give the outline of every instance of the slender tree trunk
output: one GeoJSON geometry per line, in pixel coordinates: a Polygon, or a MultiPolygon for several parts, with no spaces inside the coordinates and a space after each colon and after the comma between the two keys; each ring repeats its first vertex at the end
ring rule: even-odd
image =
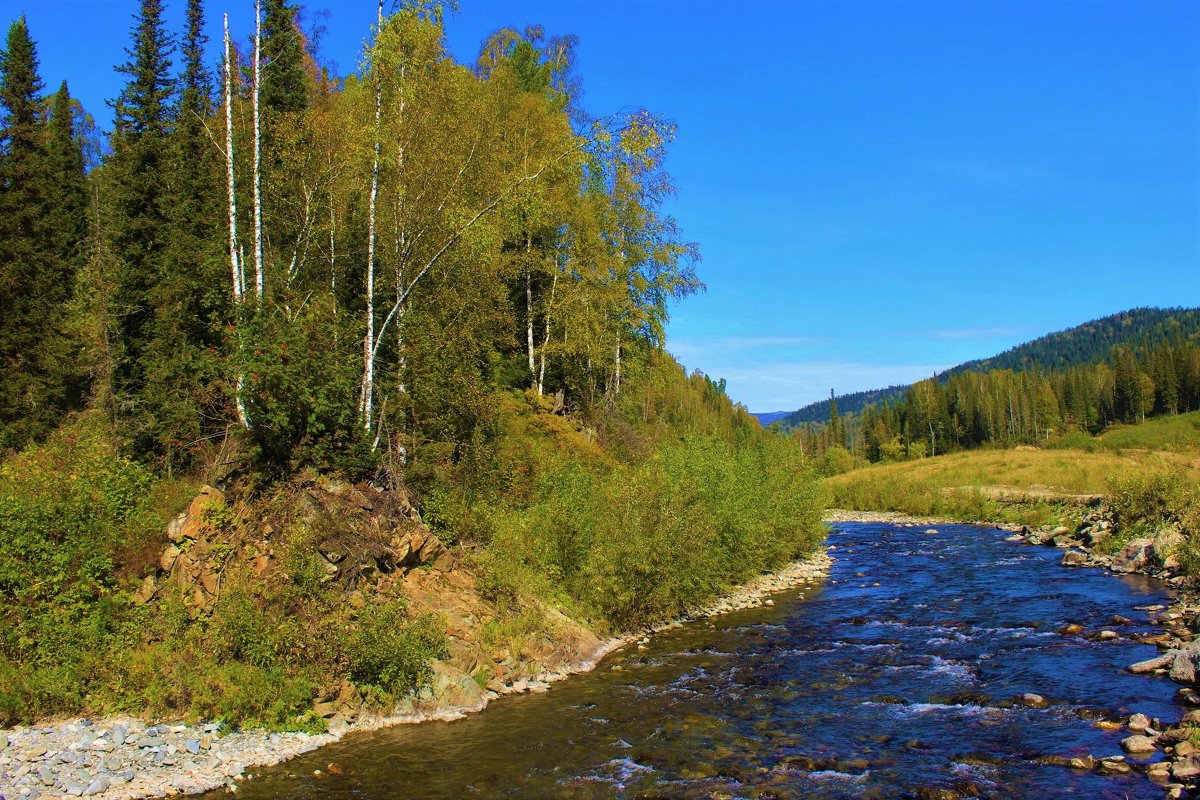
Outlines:
{"type": "Polygon", "coordinates": [[[537,383],[537,392],[540,397],[544,392],[544,382],[547,358],[546,353],[551,337],[551,324],[558,273],[556,271],[552,280],[549,303],[545,317],[545,327],[540,357],[540,362],[537,383]]]}
{"type": "Polygon", "coordinates": [[[619,332],[615,352],[613,389],[613,394],[619,394],[621,386],[622,374],[622,344],[620,338],[619,332]]]}
{"type": "Polygon", "coordinates": [[[255,290],[257,303],[261,306],[264,294],[263,238],[262,232],[261,153],[261,113],[260,106],[261,72],[261,0],[255,0],[255,8],[256,16],[253,91],[254,159],[253,193],[254,215],[255,278],[256,282],[255,290]]]}
{"type": "MultiPolygon", "coordinates": [[[[233,70],[228,18],[227,13],[224,17],[225,87],[226,158],[228,201],[229,248],[239,362],[241,359],[243,331],[243,308],[245,288],[245,276],[238,245],[233,123],[232,112],[232,76],[233,70]]],[[[244,372],[239,364],[235,390],[235,402],[239,422],[245,429],[250,427],[243,396],[244,372]]]]}
{"type": "Polygon", "coordinates": [[[333,310],[333,314],[336,319],[338,310],[337,305],[337,286],[335,236],[336,226],[336,212],[334,198],[331,191],[329,199],[330,220],[329,237],[329,256],[330,278],[331,295],[334,299],[333,310]]]}
{"type": "Polygon", "coordinates": [[[531,234],[527,229],[525,248],[525,275],[526,327],[527,361],[531,379],[536,378],[534,344],[534,331],[531,270],[530,264],[531,246],[531,234]]]}
{"type": "MultiPolygon", "coordinates": [[[[368,245],[366,279],[366,332],[363,345],[364,369],[362,384],[361,411],[363,426],[366,431],[371,432],[373,421],[374,368],[376,346],[374,298],[375,270],[376,216],[381,145],[382,81],[376,64],[375,66],[375,120],[372,175],[368,214],[368,245]]],[[[377,17],[377,37],[382,30],[383,16],[383,0],[379,1],[377,17]]]]}

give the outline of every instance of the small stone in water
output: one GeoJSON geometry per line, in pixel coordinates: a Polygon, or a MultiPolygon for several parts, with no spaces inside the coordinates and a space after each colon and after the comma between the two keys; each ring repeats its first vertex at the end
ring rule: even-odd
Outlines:
{"type": "Polygon", "coordinates": [[[1126,752],[1135,753],[1149,753],[1158,749],[1153,739],[1148,736],[1137,734],[1126,738],[1121,741],[1121,746],[1126,752]]]}

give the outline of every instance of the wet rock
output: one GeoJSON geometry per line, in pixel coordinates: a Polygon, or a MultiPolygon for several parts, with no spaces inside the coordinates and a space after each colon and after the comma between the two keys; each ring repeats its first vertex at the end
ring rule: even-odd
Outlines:
{"type": "Polygon", "coordinates": [[[1108,630],[1102,630],[1093,636],[1092,638],[1097,641],[1111,641],[1119,638],[1119,634],[1114,631],[1108,630]]]}
{"type": "Polygon", "coordinates": [[[1102,758],[1098,763],[1096,768],[1101,774],[1110,775],[1120,775],[1132,773],[1132,768],[1124,762],[1124,757],[1118,756],[1102,758]]]}
{"type": "Polygon", "coordinates": [[[1153,672],[1157,670],[1169,668],[1174,662],[1175,658],[1175,653],[1168,653],[1130,665],[1125,669],[1130,672],[1136,674],[1144,674],[1153,672]]]}
{"type": "Polygon", "coordinates": [[[1174,779],[1184,781],[1190,781],[1200,776],[1200,757],[1194,756],[1191,756],[1177,760],[1171,768],[1171,774],[1174,779]]]}
{"type": "Polygon", "coordinates": [[[1147,538],[1139,538],[1131,541],[1122,548],[1114,557],[1111,568],[1113,572],[1124,573],[1130,573],[1145,568],[1151,561],[1151,548],[1154,540],[1147,538]]]}
{"type": "Polygon", "coordinates": [[[1061,566],[1076,567],[1088,566],[1089,558],[1087,553],[1077,550],[1069,550],[1062,555],[1061,566]]]}
{"type": "Polygon", "coordinates": [[[1136,733],[1143,733],[1150,727],[1151,721],[1147,715],[1139,713],[1135,713],[1128,718],[1127,727],[1132,731],[1136,733]]]}
{"type": "Polygon", "coordinates": [[[1171,763],[1163,761],[1154,763],[1147,766],[1147,777],[1151,780],[1158,783],[1164,783],[1170,780],[1171,763]]]}
{"type": "Polygon", "coordinates": [[[1192,643],[1181,649],[1174,652],[1173,659],[1169,673],[1170,678],[1178,683],[1193,684],[1197,681],[1197,663],[1200,659],[1200,643],[1192,643]]]}
{"type": "Polygon", "coordinates": [[[1065,636],[1077,636],[1083,633],[1084,629],[1081,625],[1074,623],[1068,623],[1059,629],[1059,633],[1065,636]]]}
{"type": "Polygon", "coordinates": [[[1016,699],[1017,703],[1030,707],[1037,708],[1047,705],[1047,700],[1042,696],[1035,693],[1025,693],[1016,699]]]}
{"type": "Polygon", "coordinates": [[[1158,749],[1154,739],[1148,736],[1141,734],[1135,734],[1122,740],[1120,744],[1123,750],[1130,753],[1148,754],[1153,752],[1158,749]]]}

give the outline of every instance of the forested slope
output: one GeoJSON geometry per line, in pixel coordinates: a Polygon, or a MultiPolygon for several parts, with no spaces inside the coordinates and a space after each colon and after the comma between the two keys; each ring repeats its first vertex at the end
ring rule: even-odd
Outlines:
{"type": "Polygon", "coordinates": [[[673,188],[664,161],[675,126],[643,109],[597,119],[583,112],[571,37],[547,37],[539,28],[497,30],[469,66],[446,53],[440,4],[418,4],[378,18],[358,73],[336,77],[321,66],[286,0],[268,0],[248,46],[226,34],[220,71],[208,71],[201,0],[189,0],[186,30],[167,31],[158,0],[144,0],[134,22],[115,123],[101,160],[86,115],[64,85],[49,99],[38,74],[35,40],[22,19],[12,23],[0,67],[0,296],[0,453],[0,723],[116,708],[282,726],[323,725],[318,710],[350,680],[360,701],[385,707],[431,676],[431,659],[451,656],[481,684],[547,630],[556,608],[603,632],[660,620],[818,545],[821,533],[819,489],[797,443],[769,435],[705,375],[687,375],[661,348],[669,304],[701,289],[697,251],[662,207],[673,188]]]}
{"type": "MultiPolygon", "coordinates": [[[[1048,334],[994,356],[969,361],[942,372],[938,378],[944,382],[954,375],[995,370],[1019,371],[1029,369],[1052,371],[1093,364],[1108,360],[1114,347],[1121,345],[1133,347],[1153,346],[1173,338],[1194,338],[1200,331],[1200,309],[1172,309],[1136,308],[1085,323],[1063,331],[1048,334]]],[[[835,395],[835,404],[841,414],[861,412],[868,405],[903,398],[911,385],[894,385],[885,388],[835,395]]],[[[823,422],[829,419],[829,401],[821,400],[807,405],[778,420],[781,429],[791,430],[807,422],[823,422]]]]}

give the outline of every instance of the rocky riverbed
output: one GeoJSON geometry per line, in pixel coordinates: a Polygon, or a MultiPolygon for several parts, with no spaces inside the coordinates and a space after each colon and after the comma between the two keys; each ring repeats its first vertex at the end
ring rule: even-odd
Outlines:
{"type": "MultiPolygon", "coordinates": [[[[1200,797],[1200,595],[1193,579],[1183,574],[1178,550],[1183,540],[1181,531],[1168,527],[1131,539],[1121,537],[1116,522],[1101,505],[1082,512],[1076,523],[1037,529],[1012,525],[995,526],[1011,532],[1010,541],[1063,549],[1062,566],[1105,569],[1118,575],[1143,574],[1165,582],[1172,590],[1172,603],[1141,608],[1162,631],[1139,640],[1159,647],[1161,655],[1128,666],[1131,673],[1158,675],[1180,684],[1176,699],[1191,709],[1176,720],[1160,720],[1137,712],[1124,720],[1101,720],[1096,725],[1118,730],[1123,728],[1128,735],[1121,740],[1126,756],[1060,758],[1063,766],[1117,775],[1140,770],[1151,780],[1162,785],[1168,798],[1200,797]]],[[[893,512],[867,512],[835,510],[826,513],[827,522],[881,522],[918,527],[944,524],[949,520],[917,517],[893,512]]],[[[1092,632],[1099,640],[1121,636],[1114,629],[1092,632]]],[[[1129,620],[1116,616],[1112,628],[1119,628],[1129,620]]],[[[1081,635],[1081,629],[1066,632],[1081,635]]]]}
{"type": "MultiPolygon", "coordinates": [[[[1036,545],[1065,549],[1061,562],[1064,567],[1091,567],[1105,569],[1117,574],[1146,574],[1172,586],[1172,602],[1167,605],[1152,605],[1141,608],[1162,631],[1142,639],[1159,647],[1161,655],[1129,665],[1128,670],[1135,674],[1156,674],[1180,684],[1176,699],[1189,710],[1174,722],[1152,719],[1137,712],[1124,722],[1129,735],[1122,740],[1122,749],[1142,763],[1135,768],[1143,769],[1151,780],[1163,784],[1167,798],[1200,797],[1200,693],[1197,686],[1200,675],[1200,599],[1194,579],[1182,573],[1179,549],[1184,540],[1181,532],[1169,526],[1132,539],[1122,537],[1112,516],[1102,507],[1087,511],[1076,524],[1036,530],[1021,527],[1010,539],[1036,545]]],[[[1128,770],[1129,764],[1118,766],[1099,764],[1103,768],[1128,770]]]]}
{"type": "Polygon", "coordinates": [[[770,594],[821,581],[833,562],[824,551],[761,577],[681,619],[626,636],[601,640],[586,659],[555,665],[534,676],[496,683],[482,693],[472,681],[471,692],[454,691],[460,681],[456,670],[436,667],[433,687],[403,702],[391,715],[361,715],[351,720],[336,715],[327,734],[227,731],[217,722],[188,725],[180,723],[149,724],[129,717],[69,720],[0,731],[0,800],[71,797],[78,796],[120,800],[200,793],[223,786],[235,791],[239,783],[252,777],[256,768],[277,764],[335,741],[354,730],[363,731],[398,724],[459,717],[482,709],[493,699],[505,694],[545,691],[554,682],[593,668],[605,655],[621,647],[641,641],[654,632],[679,627],[684,621],[772,603],[770,594]]]}

